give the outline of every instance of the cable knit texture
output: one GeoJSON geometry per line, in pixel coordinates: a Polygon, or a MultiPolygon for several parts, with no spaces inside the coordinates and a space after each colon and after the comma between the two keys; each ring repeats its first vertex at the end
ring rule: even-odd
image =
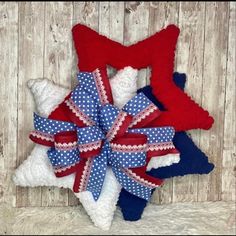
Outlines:
{"type": "Polygon", "coordinates": [[[105,68],[107,64],[108,64],[117,69],[123,68],[126,66],[132,66],[133,68],[140,69],[151,66],[152,70],[151,81],[151,85],[153,89],[153,93],[162,104],[166,107],[166,111],[163,112],[162,116],[153,121],[151,126],[173,126],[176,131],[182,131],[199,128],[205,129],[209,129],[212,125],[214,121],[207,111],[202,108],[196,103],[185,93],[174,84],[172,80],[172,76],[174,68],[174,61],[176,44],[179,33],[179,28],[174,25],[170,25],[146,39],[130,46],[125,46],[117,42],[113,41],[91,29],[81,24],[78,24],[74,26],[72,30],[74,42],[78,58],[78,67],[84,71],[92,71],[97,68],[105,68]]]}
{"type": "Polygon", "coordinates": [[[137,80],[138,70],[134,69],[133,68],[128,66],[122,70],[119,70],[116,75],[112,78],[110,79],[110,83],[112,91],[113,100],[117,107],[121,109],[127,102],[137,94],[137,80]]]}
{"type": "Polygon", "coordinates": [[[172,155],[174,154],[166,154],[164,158],[161,156],[156,157],[152,157],[147,166],[147,171],[150,171],[152,169],[157,169],[157,168],[169,166],[175,163],[178,163],[180,160],[180,156],[176,154],[172,155]]]}
{"type": "Polygon", "coordinates": [[[33,95],[34,101],[35,99],[36,108],[39,114],[44,117],[48,117],[53,110],[55,110],[58,105],[59,104],[63,101],[67,94],[69,94],[70,90],[56,85],[49,80],[45,79],[31,79],[33,80],[29,80],[27,84],[33,95]]]}

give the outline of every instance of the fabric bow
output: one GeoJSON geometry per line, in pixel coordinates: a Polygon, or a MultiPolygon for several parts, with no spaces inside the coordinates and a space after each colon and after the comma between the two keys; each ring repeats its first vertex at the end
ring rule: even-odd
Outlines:
{"type": "Polygon", "coordinates": [[[147,200],[150,198],[152,189],[158,187],[163,181],[152,177],[146,174],[146,167],[151,157],[156,156],[160,158],[166,154],[171,153],[178,153],[172,142],[174,131],[173,127],[143,128],[160,115],[160,111],[142,92],[134,97],[120,110],[113,104],[111,91],[108,80],[104,79],[103,72],[98,69],[93,72],[79,72],[78,77],[79,83],[75,89],[69,94],[61,105],[65,117],[68,117],[68,121],[62,120],[53,120],[34,114],[34,119],[35,131],[31,132],[30,137],[34,142],[51,147],[48,151],[48,156],[52,164],[56,176],[60,177],[75,173],[74,192],[90,191],[93,195],[94,199],[98,199],[102,188],[106,172],[107,166],[111,167],[115,175],[121,186],[131,193],[139,197],[147,200]]]}

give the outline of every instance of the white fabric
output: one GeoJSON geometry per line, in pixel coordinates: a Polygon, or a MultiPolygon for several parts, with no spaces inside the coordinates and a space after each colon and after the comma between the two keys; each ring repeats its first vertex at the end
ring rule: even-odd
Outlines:
{"type": "MultiPolygon", "coordinates": [[[[75,175],[73,174],[60,178],[56,178],[46,153],[49,148],[36,144],[30,155],[17,169],[14,174],[13,179],[16,185],[27,187],[46,186],[54,186],[72,189],[75,175]]],[[[100,197],[96,203],[92,197],[90,192],[85,192],[76,194],[82,204],[91,218],[95,225],[105,230],[108,230],[111,224],[114,212],[120,191],[121,187],[110,169],[108,169],[100,197]]],[[[55,109],[57,105],[61,103],[70,90],[59,86],[46,79],[36,79],[28,81],[28,86],[32,93],[36,104],[36,108],[39,114],[46,117],[55,109]]],[[[121,108],[129,100],[136,95],[137,87],[137,71],[129,66],[118,72],[114,77],[110,79],[111,88],[113,94],[114,104],[121,108]]],[[[159,158],[152,158],[149,168],[157,168],[166,165],[170,165],[177,162],[176,158],[167,157],[169,158],[162,158],[161,164],[159,158]]]]}
{"type": "Polygon", "coordinates": [[[54,83],[47,79],[31,79],[33,80],[29,80],[27,84],[32,93],[36,105],[36,109],[40,115],[44,117],[48,117],[51,112],[62,102],[65,97],[69,94],[70,90],[54,84],[54,83]]]}
{"type": "Polygon", "coordinates": [[[104,230],[109,230],[110,227],[113,219],[113,215],[115,210],[116,210],[116,206],[121,188],[115,177],[111,168],[108,168],[107,171],[102,190],[101,194],[98,200],[94,202],[94,199],[91,193],[92,192],[87,191],[76,194],[79,198],[80,201],[95,225],[104,230]]]}
{"type": "Polygon", "coordinates": [[[74,174],[60,178],[56,177],[53,171],[53,169],[46,152],[47,152],[48,148],[47,147],[36,144],[32,151],[30,155],[17,169],[13,177],[13,181],[16,183],[14,184],[25,187],[50,186],[54,186],[72,189],[74,181],[74,174]]]}
{"type": "Polygon", "coordinates": [[[152,157],[147,166],[147,171],[150,171],[151,169],[155,169],[166,166],[169,166],[175,163],[178,163],[180,160],[180,155],[178,154],[168,154],[164,156],[152,157]]]}
{"type": "Polygon", "coordinates": [[[122,70],[119,70],[116,75],[112,78],[110,80],[110,84],[111,86],[114,103],[117,107],[122,108],[130,99],[136,95],[137,87],[137,78],[138,72],[137,70],[132,68],[133,67],[126,67],[122,70]]]}

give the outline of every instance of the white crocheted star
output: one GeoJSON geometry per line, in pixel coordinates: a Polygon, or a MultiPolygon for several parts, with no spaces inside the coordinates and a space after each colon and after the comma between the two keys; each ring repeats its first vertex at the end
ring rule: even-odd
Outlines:
{"type": "MultiPolygon", "coordinates": [[[[54,186],[72,189],[74,181],[75,175],[73,174],[58,179],[55,175],[47,154],[48,147],[36,144],[30,155],[17,169],[13,177],[14,184],[25,187],[48,186],[54,186]]],[[[90,217],[96,226],[104,230],[108,230],[110,228],[121,188],[112,171],[110,168],[108,168],[101,193],[99,198],[96,202],[89,191],[79,193],[75,193],[90,217]]],[[[47,117],[64,99],[70,91],[53,83],[49,80],[45,79],[28,80],[28,86],[32,93],[36,104],[37,112],[42,116],[47,117]]],[[[110,79],[110,83],[113,95],[114,104],[121,109],[132,97],[136,95],[137,87],[137,75],[138,71],[130,67],[126,67],[122,70],[119,70],[114,77],[110,79]]],[[[160,163],[160,158],[152,158],[148,166],[148,170],[162,166],[169,165],[179,161],[176,156],[170,156],[167,158],[163,158],[160,163]]]]}
{"type": "MultiPolygon", "coordinates": [[[[53,169],[47,155],[48,148],[42,145],[36,144],[30,155],[18,168],[15,172],[13,179],[16,185],[27,187],[46,186],[54,186],[72,189],[75,175],[73,174],[58,179],[54,174],[53,169]]],[[[108,168],[104,182],[101,194],[98,200],[94,201],[91,193],[87,191],[85,192],[75,194],[78,198],[96,226],[104,230],[108,230],[111,224],[121,188],[113,173],[110,168],[108,168]]],[[[70,91],[53,83],[49,80],[45,79],[36,79],[34,80],[29,80],[28,85],[33,95],[38,113],[42,116],[46,117],[63,101],[65,97],[70,91]]],[[[137,70],[128,67],[123,70],[120,70],[115,77],[110,79],[112,90],[114,93],[114,103],[119,107],[126,102],[133,96],[133,94],[137,89],[137,70]],[[124,86],[118,86],[120,80],[127,80],[124,85],[132,90],[132,95],[127,91],[123,93],[122,88],[124,86]],[[121,79],[117,78],[120,76],[121,79]]]]}

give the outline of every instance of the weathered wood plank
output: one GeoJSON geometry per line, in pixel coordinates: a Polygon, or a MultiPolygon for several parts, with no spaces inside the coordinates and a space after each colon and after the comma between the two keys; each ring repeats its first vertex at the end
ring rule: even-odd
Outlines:
{"type": "Polygon", "coordinates": [[[149,26],[149,30],[150,34],[152,34],[160,30],[170,24],[174,24],[178,25],[178,21],[179,7],[178,8],[179,3],[173,2],[151,2],[150,5],[150,11],[149,26]]]}
{"type": "MultiPolygon", "coordinates": [[[[47,2],[45,8],[45,35],[44,58],[44,77],[48,78],[59,84],[69,87],[71,86],[72,61],[72,41],[71,34],[73,11],[73,6],[71,2],[47,2]]],[[[42,190],[42,206],[64,206],[68,205],[68,190],[64,189],[53,188],[48,188],[44,187],[42,190]]]]}
{"type": "MultiPolygon", "coordinates": [[[[93,2],[89,1],[87,2],[73,2],[73,25],[78,24],[78,23],[83,24],[95,30],[98,30],[99,20],[99,2],[93,2]]],[[[74,87],[77,83],[76,75],[78,71],[77,65],[78,59],[75,52],[74,45],[73,47],[73,59],[72,78],[72,87],[74,87]]]]}
{"type": "MultiPolygon", "coordinates": [[[[43,76],[43,61],[44,39],[44,18],[44,3],[26,2],[20,2],[19,5],[19,66],[18,93],[18,157],[17,161],[19,165],[25,160],[35,145],[28,138],[29,133],[33,128],[33,118],[34,102],[30,91],[27,89],[26,84],[29,79],[42,78],[43,76]]],[[[17,206],[41,206],[41,188],[25,188],[17,187],[17,206]]]]}
{"type": "MultiPolygon", "coordinates": [[[[124,40],[124,2],[100,2],[99,11],[99,32],[113,40],[114,40],[123,44],[124,40]]],[[[116,70],[113,68],[108,67],[108,76],[111,77],[115,74],[116,70]]]]}
{"type": "Polygon", "coordinates": [[[99,31],[100,33],[108,36],[113,40],[123,43],[124,37],[124,2],[100,2],[99,15],[99,31]]]}
{"type": "MultiPolygon", "coordinates": [[[[99,10],[98,12],[99,3],[97,2],[73,2],[73,20],[72,25],[78,24],[79,23],[84,24],[96,30],[98,30],[98,24],[99,20],[98,15],[99,10]]],[[[78,59],[75,50],[74,45],[72,45],[72,61],[73,59],[72,68],[72,73],[71,82],[72,88],[77,84],[77,80],[76,75],[78,72],[77,64],[78,59]]],[[[70,206],[77,205],[79,204],[79,200],[75,196],[73,192],[69,190],[69,197],[68,201],[70,206]]]]}
{"type": "MultiPolygon", "coordinates": [[[[149,26],[149,30],[150,34],[152,34],[159,31],[164,28],[168,25],[170,24],[174,24],[178,25],[179,9],[179,3],[177,2],[151,2],[150,5],[150,11],[149,26]]],[[[175,59],[176,61],[177,57],[177,55],[175,59]]],[[[175,64],[175,69],[176,67],[176,62],[175,64]]]]}
{"type": "Polygon", "coordinates": [[[228,34],[229,2],[213,2],[215,3],[206,2],[205,36],[203,80],[202,105],[213,115],[215,121],[213,127],[208,131],[201,131],[200,147],[209,155],[210,159],[215,165],[215,169],[210,175],[204,176],[199,176],[198,197],[199,201],[213,200],[213,201],[221,199],[221,191],[222,185],[221,180],[223,145],[224,113],[224,109],[226,70],[227,46],[228,34]]]}
{"type": "Polygon", "coordinates": [[[99,23],[98,18],[99,20],[99,3],[97,2],[87,1],[89,2],[73,2],[74,6],[74,10],[73,25],[79,23],[87,25],[89,27],[90,27],[95,30],[98,30],[99,23]]]}
{"type": "Polygon", "coordinates": [[[0,203],[8,204],[10,206],[16,206],[16,188],[11,179],[14,170],[16,166],[17,152],[17,98],[18,68],[18,3],[14,2],[0,2],[0,41],[1,45],[0,50],[0,68],[1,74],[0,97],[0,162],[0,203]]]}
{"type": "MultiPolygon", "coordinates": [[[[124,26],[124,44],[126,45],[130,45],[144,39],[145,38],[149,35],[149,9],[150,3],[148,2],[126,2],[125,5],[124,26]]],[[[147,69],[143,69],[139,71],[138,78],[138,87],[140,88],[146,85],[147,81],[147,69]]]]}
{"type": "MultiPolygon", "coordinates": [[[[186,73],[187,77],[186,90],[197,103],[201,104],[202,88],[202,64],[203,58],[204,40],[205,8],[205,3],[201,2],[181,2],[179,6],[179,26],[181,31],[180,33],[176,60],[176,71],[186,73]]],[[[189,175],[182,177],[174,178],[173,185],[173,202],[197,201],[198,175],[189,175]]],[[[197,145],[199,145],[200,132],[199,130],[195,130],[191,132],[192,138],[197,145]]],[[[191,159],[191,156],[188,157],[191,159]]]]}
{"type": "Polygon", "coordinates": [[[227,66],[226,90],[225,97],[225,106],[224,129],[224,140],[223,149],[222,172],[222,200],[227,201],[235,201],[236,195],[236,181],[235,177],[236,167],[236,121],[235,115],[236,101],[236,78],[235,76],[236,60],[236,6],[235,1],[230,3],[229,28],[228,43],[227,66]]]}
{"type": "MultiPolygon", "coordinates": [[[[178,25],[178,3],[174,2],[151,2],[150,5],[149,29],[149,31],[150,35],[160,30],[170,24],[174,24],[178,25]]],[[[158,204],[163,204],[172,202],[173,194],[173,179],[168,179],[170,180],[166,180],[164,185],[160,188],[155,191],[152,198],[152,202],[158,204]]]]}

